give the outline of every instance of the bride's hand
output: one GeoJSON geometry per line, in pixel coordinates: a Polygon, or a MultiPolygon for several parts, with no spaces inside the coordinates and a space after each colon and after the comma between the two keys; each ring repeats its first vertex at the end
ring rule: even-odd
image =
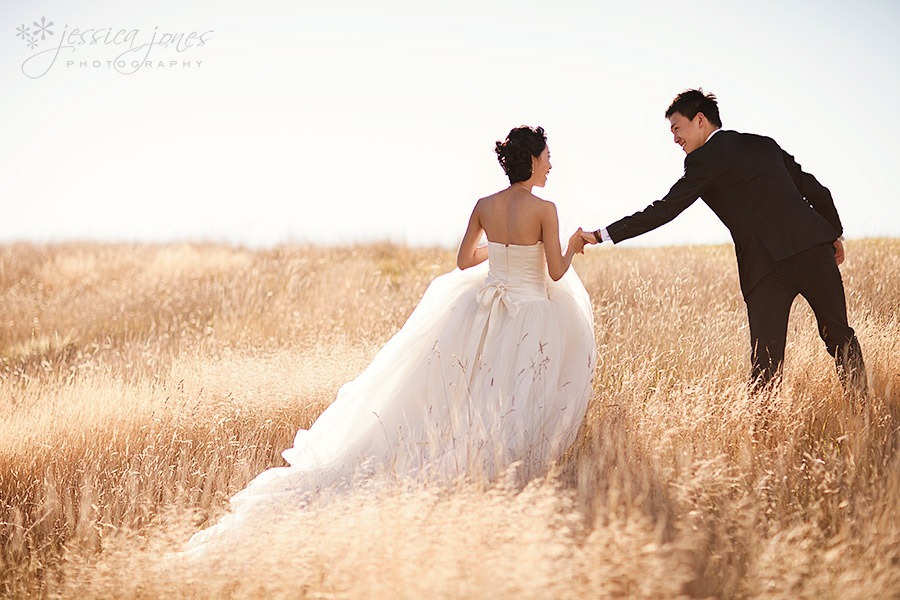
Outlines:
{"type": "Polygon", "coordinates": [[[583,230],[579,227],[575,233],[573,233],[569,240],[568,245],[570,249],[577,253],[584,254],[584,249],[585,241],[583,237],[583,230]]]}

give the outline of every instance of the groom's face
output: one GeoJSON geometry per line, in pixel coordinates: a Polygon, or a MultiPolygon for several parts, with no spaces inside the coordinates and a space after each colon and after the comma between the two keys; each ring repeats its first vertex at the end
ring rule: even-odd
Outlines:
{"type": "Polygon", "coordinates": [[[680,113],[676,112],[669,117],[670,127],[675,143],[681,146],[685,153],[689,154],[704,144],[706,140],[706,134],[701,130],[700,123],[703,117],[701,113],[697,113],[694,119],[689,119],[680,113]]]}

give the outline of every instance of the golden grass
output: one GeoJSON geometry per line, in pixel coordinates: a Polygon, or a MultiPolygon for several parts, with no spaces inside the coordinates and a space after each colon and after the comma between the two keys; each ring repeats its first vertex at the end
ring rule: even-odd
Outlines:
{"type": "Polygon", "coordinates": [[[0,595],[25,597],[558,598],[643,597],[900,598],[900,239],[850,241],[844,274],[851,320],[867,358],[872,395],[868,406],[854,406],[844,398],[807,306],[798,300],[792,317],[784,386],[768,399],[747,397],[748,331],[731,248],[598,249],[576,260],[576,267],[593,299],[599,353],[591,404],[577,443],[552,473],[521,488],[513,474],[490,486],[466,481],[450,489],[370,489],[316,503],[294,519],[254,530],[232,551],[193,564],[164,558],[205,521],[223,514],[227,498],[267,467],[284,464],[278,453],[332,401],[340,384],[354,377],[405,319],[433,277],[453,267],[451,252],[382,245],[337,249],[288,246],[258,252],[215,245],[6,245],[0,252],[0,595]],[[754,430],[765,416],[769,425],[764,434],[754,430]]]}

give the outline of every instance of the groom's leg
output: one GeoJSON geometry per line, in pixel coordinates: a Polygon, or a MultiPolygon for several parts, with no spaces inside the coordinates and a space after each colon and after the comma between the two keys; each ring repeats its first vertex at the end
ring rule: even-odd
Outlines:
{"type": "Polygon", "coordinates": [[[758,390],[767,386],[781,375],[784,358],[788,321],[792,303],[797,294],[796,283],[790,273],[789,267],[784,261],[755,285],[745,299],[747,306],[751,340],[751,361],[752,365],[750,381],[751,389],[758,390]]]}
{"type": "Polygon", "coordinates": [[[865,396],[867,387],[867,377],[861,349],[854,331],[848,323],[844,288],[840,272],[835,262],[833,250],[831,244],[823,244],[801,253],[802,264],[798,266],[798,278],[801,293],[810,305],[816,317],[820,336],[825,343],[829,353],[834,357],[841,383],[847,391],[865,396]]]}

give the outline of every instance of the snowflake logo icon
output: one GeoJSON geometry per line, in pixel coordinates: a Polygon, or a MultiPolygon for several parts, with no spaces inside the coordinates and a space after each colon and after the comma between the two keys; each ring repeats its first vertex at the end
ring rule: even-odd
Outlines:
{"type": "Polygon", "coordinates": [[[53,35],[53,31],[50,30],[49,27],[55,24],[51,21],[47,22],[45,17],[41,16],[41,22],[34,21],[33,24],[35,28],[34,37],[35,35],[35,39],[39,33],[42,41],[46,39],[46,35],[53,35]]]}
{"type": "Polygon", "coordinates": [[[33,49],[37,47],[40,41],[46,40],[48,36],[55,35],[51,28],[55,23],[52,21],[48,21],[46,17],[42,16],[40,22],[34,20],[33,27],[23,24],[16,28],[16,36],[22,39],[22,40],[28,48],[33,49]]]}

